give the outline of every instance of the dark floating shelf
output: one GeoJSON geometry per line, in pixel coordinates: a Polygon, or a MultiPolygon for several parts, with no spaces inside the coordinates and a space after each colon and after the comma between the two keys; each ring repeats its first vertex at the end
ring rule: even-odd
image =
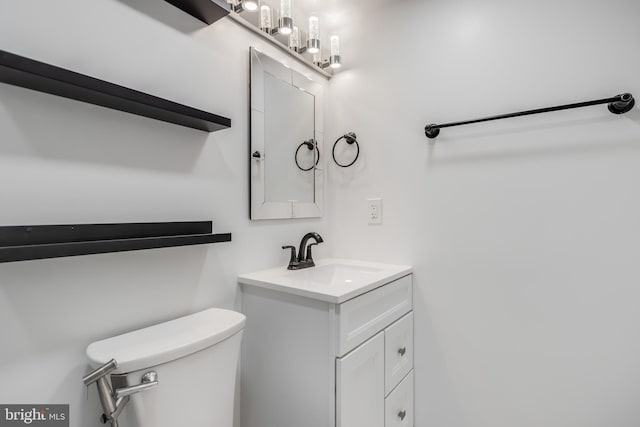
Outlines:
{"type": "Polygon", "coordinates": [[[230,7],[226,0],[164,0],[205,23],[210,24],[228,15],[230,11],[230,7]]]}
{"type": "Polygon", "coordinates": [[[115,84],[0,50],[0,81],[6,83],[72,99],[155,119],[205,131],[211,132],[231,127],[230,119],[115,84]]]}
{"type": "Polygon", "coordinates": [[[197,222],[135,223],[103,224],[14,226],[0,227],[0,262],[7,262],[62,257],[160,248],[214,243],[231,241],[231,233],[212,234],[212,221],[197,222]]]}

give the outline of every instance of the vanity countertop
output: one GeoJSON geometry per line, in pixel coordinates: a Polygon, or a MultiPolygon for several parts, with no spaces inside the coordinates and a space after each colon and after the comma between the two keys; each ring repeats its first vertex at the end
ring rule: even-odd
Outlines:
{"type": "Polygon", "coordinates": [[[255,286],[270,289],[332,303],[341,303],[358,296],[394,280],[412,273],[412,267],[403,265],[394,265],[346,259],[323,259],[316,262],[315,267],[298,270],[288,270],[285,266],[246,274],[239,275],[238,280],[240,284],[255,286]]]}

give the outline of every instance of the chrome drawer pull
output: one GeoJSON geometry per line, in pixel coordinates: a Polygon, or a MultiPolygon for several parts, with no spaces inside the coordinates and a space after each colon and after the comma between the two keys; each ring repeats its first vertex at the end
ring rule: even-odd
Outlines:
{"type": "Polygon", "coordinates": [[[398,354],[399,352],[400,356],[404,356],[406,352],[406,347],[400,347],[402,348],[398,349],[398,354]]]}
{"type": "Polygon", "coordinates": [[[406,410],[401,410],[403,411],[398,412],[398,416],[401,420],[402,422],[406,416],[406,410]]]}

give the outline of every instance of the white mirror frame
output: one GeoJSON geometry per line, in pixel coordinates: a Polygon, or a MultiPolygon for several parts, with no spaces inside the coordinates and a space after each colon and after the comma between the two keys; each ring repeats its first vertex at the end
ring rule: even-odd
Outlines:
{"type": "Polygon", "coordinates": [[[322,217],[323,208],[323,187],[324,177],[322,172],[325,159],[323,147],[323,86],[316,82],[269,57],[251,46],[250,51],[251,100],[250,105],[250,116],[251,128],[249,157],[250,167],[250,216],[251,220],[322,217]],[[274,201],[266,202],[265,197],[265,170],[264,163],[270,152],[265,147],[265,129],[264,116],[265,112],[264,87],[264,76],[265,72],[313,95],[315,100],[314,136],[320,155],[320,161],[314,169],[314,189],[313,202],[301,202],[293,200],[285,201],[274,201]],[[256,151],[261,154],[259,159],[252,156],[256,151]]]}

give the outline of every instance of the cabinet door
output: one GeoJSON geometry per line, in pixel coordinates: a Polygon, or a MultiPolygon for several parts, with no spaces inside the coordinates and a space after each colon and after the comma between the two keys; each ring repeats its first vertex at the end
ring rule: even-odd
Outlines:
{"type": "Polygon", "coordinates": [[[384,333],[380,332],[345,356],[336,360],[337,381],[336,386],[336,411],[337,427],[384,427],[384,333]]]}

